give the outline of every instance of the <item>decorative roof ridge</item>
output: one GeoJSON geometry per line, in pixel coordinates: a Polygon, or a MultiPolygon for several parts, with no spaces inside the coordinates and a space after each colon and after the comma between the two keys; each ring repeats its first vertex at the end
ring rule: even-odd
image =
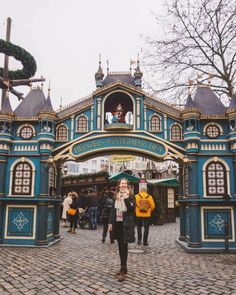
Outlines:
{"type": "Polygon", "coordinates": [[[174,109],[178,110],[179,112],[181,109],[181,107],[178,107],[174,105],[168,101],[164,99],[157,98],[156,96],[152,94],[142,90],[142,92],[150,98],[154,100],[163,104],[165,104],[173,108],[174,109]]]}
{"type": "Polygon", "coordinates": [[[196,111],[200,112],[200,109],[196,107],[188,107],[186,108],[185,108],[181,111],[185,112],[192,111],[196,111]]]}
{"type": "Polygon", "coordinates": [[[223,119],[227,119],[226,114],[220,114],[216,115],[218,114],[209,115],[201,114],[201,119],[218,119],[222,118],[223,119]]]}
{"type": "Polygon", "coordinates": [[[226,113],[235,112],[236,112],[236,108],[234,107],[227,107],[226,113]]]}
{"type": "Polygon", "coordinates": [[[25,117],[15,116],[14,120],[18,121],[17,120],[23,121],[21,120],[28,120],[26,121],[33,120],[37,120],[38,122],[38,117],[34,116],[30,117],[25,117]]]}
{"type": "MultiPolygon", "coordinates": [[[[180,118],[180,112],[181,111],[177,110],[179,113],[178,115],[177,112],[172,111],[174,110],[169,110],[164,107],[165,106],[163,103],[163,106],[159,106],[159,109],[162,110],[168,114],[176,118],[176,117],[179,118],[180,118]]],[[[152,101],[148,102],[147,103],[148,106],[152,106],[155,107],[155,104],[153,103],[159,102],[152,99],[152,101]]]]}
{"type": "Polygon", "coordinates": [[[70,103],[56,110],[56,112],[59,112],[68,108],[77,104],[78,103],[82,102],[90,98],[92,98],[92,97],[91,93],[90,95],[88,95],[76,100],[76,101],[70,103]]]}
{"type": "Polygon", "coordinates": [[[108,73],[107,76],[112,75],[128,75],[132,76],[130,72],[131,71],[112,71],[108,73]]]}
{"type": "Polygon", "coordinates": [[[9,111],[5,112],[4,110],[4,113],[1,109],[0,111],[0,115],[4,115],[2,116],[6,115],[15,117],[14,116],[14,112],[13,111],[11,112],[9,111]]]}
{"type": "Polygon", "coordinates": [[[37,113],[39,114],[50,114],[54,115],[57,113],[53,110],[54,111],[46,110],[42,110],[37,113]]]}
{"type": "Polygon", "coordinates": [[[97,89],[91,93],[94,95],[111,87],[119,84],[122,84],[134,89],[135,89],[135,90],[140,92],[140,89],[137,88],[132,85],[131,85],[120,80],[119,80],[112,82],[98,89],[97,89]]]}

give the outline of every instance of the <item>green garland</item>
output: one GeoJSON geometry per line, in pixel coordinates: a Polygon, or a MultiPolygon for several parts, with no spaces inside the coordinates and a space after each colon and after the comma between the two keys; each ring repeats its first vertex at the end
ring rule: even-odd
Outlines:
{"type": "MultiPolygon", "coordinates": [[[[36,62],[32,55],[22,48],[9,42],[3,41],[5,40],[0,39],[0,53],[6,54],[7,56],[11,56],[22,63],[23,67],[23,69],[22,70],[10,71],[8,73],[8,77],[10,80],[27,79],[33,77],[36,72],[37,68],[36,62]]],[[[0,67],[0,76],[3,77],[3,68],[0,67]]]]}

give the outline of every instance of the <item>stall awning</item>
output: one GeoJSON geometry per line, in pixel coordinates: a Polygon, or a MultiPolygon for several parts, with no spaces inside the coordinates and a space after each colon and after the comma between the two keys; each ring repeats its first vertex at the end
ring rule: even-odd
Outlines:
{"type": "Polygon", "coordinates": [[[167,179],[157,179],[147,180],[148,184],[150,184],[156,186],[174,187],[178,187],[179,185],[179,181],[175,178],[169,178],[167,179]]]}
{"type": "Polygon", "coordinates": [[[140,178],[137,177],[126,173],[124,172],[120,172],[115,174],[114,174],[109,177],[109,180],[113,180],[118,181],[120,179],[125,178],[129,180],[131,182],[139,182],[140,178]]]}

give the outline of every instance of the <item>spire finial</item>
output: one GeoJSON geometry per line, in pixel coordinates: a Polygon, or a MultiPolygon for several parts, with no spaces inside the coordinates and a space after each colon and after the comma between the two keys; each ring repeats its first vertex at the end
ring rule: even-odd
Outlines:
{"type": "Polygon", "coordinates": [[[130,74],[132,71],[132,65],[135,64],[135,61],[131,59],[130,60],[130,74]]]}
{"type": "Polygon", "coordinates": [[[109,60],[107,60],[107,76],[109,73],[109,60]]]}
{"type": "Polygon", "coordinates": [[[62,98],[61,96],[60,105],[60,110],[62,107],[62,98]]]}
{"type": "Polygon", "coordinates": [[[48,93],[48,97],[50,97],[50,96],[51,86],[50,88],[51,84],[51,79],[49,79],[48,93]]]}
{"type": "Polygon", "coordinates": [[[99,67],[101,67],[101,53],[99,53],[99,67]]]}
{"type": "Polygon", "coordinates": [[[191,93],[191,91],[190,91],[192,84],[193,86],[194,81],[190,79],[188,81],[188,95],[192,94],[191,93]]]}
{"type": "Polygon", "coordinates": [[[213,74],[209,73],[208,76],[208,86],[211,87],[211,79],[215,76],[213,74]]]}
{"type": "MultiPolygon", "coordinates": [[[[41,82],[41,88],[43,91],[43,85],[44,87],[43,80],[41,82]]],[[[43,79],[43,75],[41,75],[41,80],[42,78],[43,79]]]]}

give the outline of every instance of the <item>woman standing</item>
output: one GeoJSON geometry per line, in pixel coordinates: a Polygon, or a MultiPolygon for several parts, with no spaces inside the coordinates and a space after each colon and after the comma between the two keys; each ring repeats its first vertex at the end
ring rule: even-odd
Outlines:
{"type": "Polygon", "coordinates": [[[64,199],[62,204],[63,208],[62,214],[62,218],[64,222],[63,224],[63,228],[64,227],[68,226],[66,224],[68,215],[67,217],[67,211],[69,210],[70,206],[70,205],[72,202],[71,192],[69,192],[67,196],[64,199]]]}
{"type": "Polygon", "coordinates": [[[128,245],[128,243],[132,243],[135,242],[134,217],[134,199],[130,188],[127,179],[124,178],[119,181],[116,191],[114,195],[114,201],[109,220],[109,230],[113,232],[113,238],[117,240],[118,244],[121,267],[119,272],[117,273],[118,277],[118,281],[123,281],[127,272],[128,245]]]}
{"type": "Polygon", "coordinates": [[[70,208],[67,212],[68,216],[68,219],[70,223],[70,229],[67,231],[70,232],[71,234],[75,234],[76,233],[75,229],[76,230],[78,222],[78,213],[79,215],[78,206],[78,194],[76,192],[72,192],[71,195],[72,200],[70,204],[70,208]],[[70,210],[71,208],[73,212],[70,215],[70,210]]]}

